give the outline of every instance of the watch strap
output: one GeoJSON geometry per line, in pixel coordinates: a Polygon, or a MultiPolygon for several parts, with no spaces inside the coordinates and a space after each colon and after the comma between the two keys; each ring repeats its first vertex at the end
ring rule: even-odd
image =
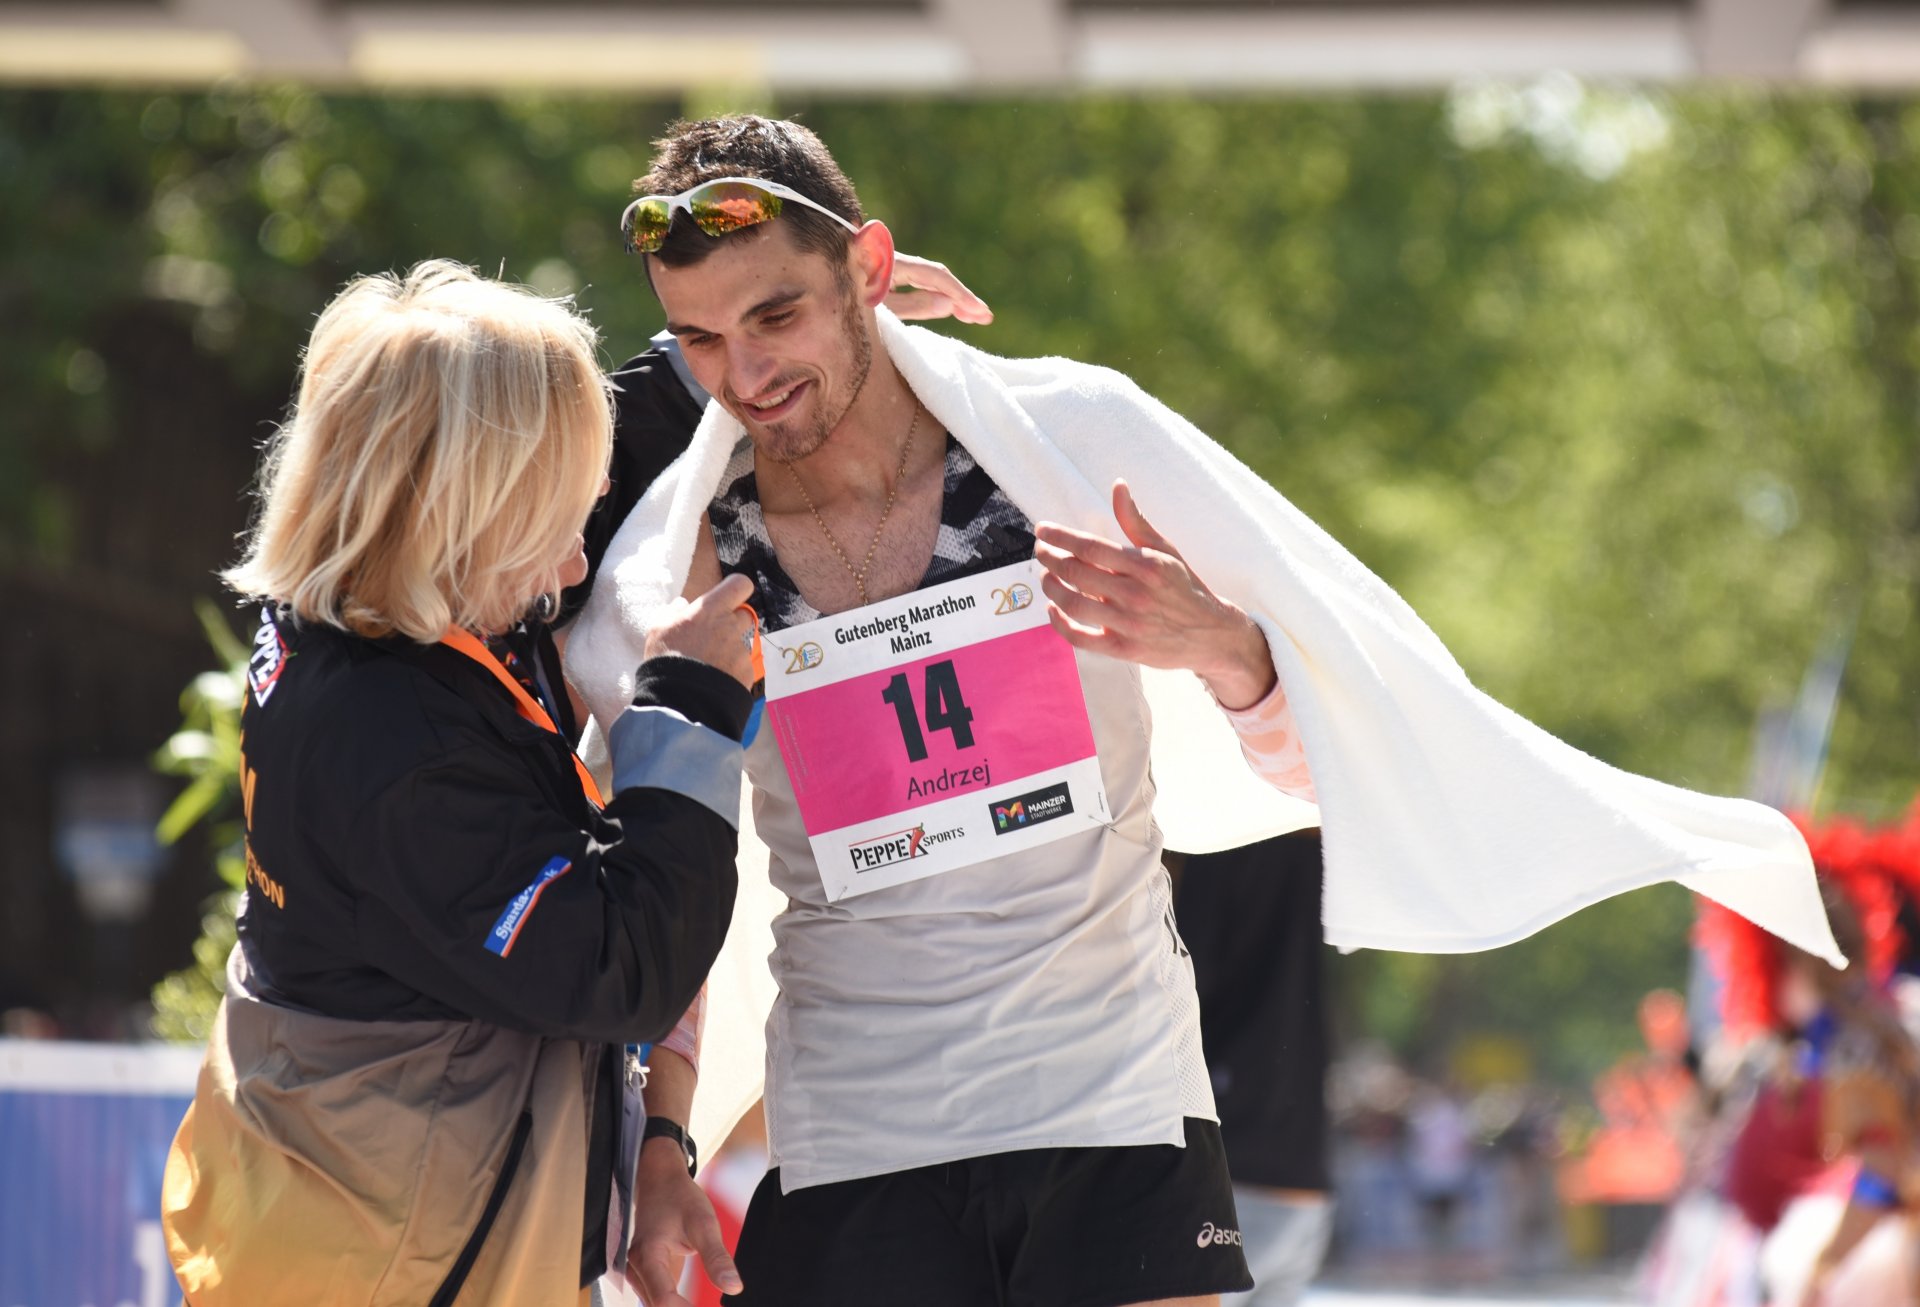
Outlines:
{"type": "Polygon", "coordinates": [[[697,1148],[691,1136],[683,1126],[673,1120],[660,1116],[648,1115],[641,1136],[642,1142],[655,1137],[668,1137],[679,1145],[686,1158],[690,1177],[697,1172],[697,1148]]]}

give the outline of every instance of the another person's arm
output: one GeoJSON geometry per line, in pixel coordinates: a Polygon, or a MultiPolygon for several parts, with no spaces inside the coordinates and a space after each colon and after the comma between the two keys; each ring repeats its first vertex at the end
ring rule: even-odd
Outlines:
{"type": "MultiPolygon", "coordinates": [[[[635,1185],[636,1205],[627,1271],[649,1307],[692,1307],[677,1291],[686,1257],[699,1256],[709,1278],[726,1293],[738,1293],[742,1286],[709,1198],[689,1174],[686,1156],[671,1138],[658,1135],[642,1144],[635,1185]]],[[[683,1127],[689,1122],[698,1069],[682,1057],[657,1045],[652,1054],[644,1097],[648,1118],[663,1117],[683,1127]]]]}
{"type": "MultiPolygon", "coordinates": [[[[1816,1258],[1809,1301],[1817,1304],[1828,1279],[1883,1218],[1900,1212],[1907,1202],[1901,1186],[1910,1149],[1904,1098],[1893,1075],[1866,1056],[1853,1059],[1834,1057],[1823,1075],[1821,1102],[1823,1151],[1829,1156],[1851,1156],[1860,1166],[1837,1228],[1816,1258]]],[[[1866,1010],[1854,1019],[1875,1030],[1884,1046],[1904,1048],[1905,1035],[1882,1013],[1866,1010]]],[[[1855,1038],[1853,1052],[1861,1054],[1866,1038],[1855,1038]]]]}
{"type": "Polygon", "coordinates": [[[512,1028],[618,1044],[657,1039],[691,1004],[724,938],[733,907],[742,731],[750,703],[739,604],[752,590],[745,578],[731,578],[650,632],[633,708],[609,726],[614,795],[584,829],[521,751],[481,732],[450,742],[445,755],[404,775],[356,815],[351,835],[354,864],[342,870],[363,889],[354,927],[362,950],[398,979],[470,1017],[512,1028]]]}
{"type": "MultiPolygon", "coordinates": [[[[710,1279],[728,1292],[738,1292],[739,1276],[724,1247],[709,1197],[687,1177],[685,1161],[669,1139],[655,1138],[644,1145],[635,1186],[635,1205],[627,1273],[650,1307],[692,1307],[676,1291],[686,1256],[699,1254],[710,1279]]],[[[697,1055],[694,1059],[667,1057],[649,1073],[645,1099],[648,1116],[663,1116],[684,1127],[689,1123],[697,1076],[697,1055]]],[[[689,594],[703,593],[722,580],[719,561],[708,526],[701,524],[685,590],[689,594]]]]}
{"type": "Polygon", "coordinates": [[[944,264],[897,252],[894,257],[893,288],[886,300],[886,306],[903,320],[932,320],[950,317],[972,325],[987,325],[993,321],[992,311],[983,300],[963,284],[944,264]]]}

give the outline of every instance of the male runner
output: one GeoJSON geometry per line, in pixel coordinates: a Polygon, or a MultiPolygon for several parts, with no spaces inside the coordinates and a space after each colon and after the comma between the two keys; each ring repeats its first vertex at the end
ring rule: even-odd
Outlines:
{"type": "Polygon", "coordinates": [[[1249,1286],[1200,1045],[1192,972],[1173,920],[1155,811],[1199,837],[1243,842],[1302,824],[1274,792],[1324,793],[1329,942],[1440,951],[1495,947],[1626,888],[1678,879],[1820,956],[1839,957],[1818,902],[1804,841],[1778,812],[1621,773],[1557,740],[1479,692],[1407,604],[1242,464],[1117,374],[1065,360],[1000,360],[883,316],[893,248],[817,138],[795,125],[742,116],[684,125],[670,133],[624,219],[695,381],[714,397],[692,442],[622,526],[566,656],[595,717],[613,718],[629,697],[635,640],[677,602],[735,571],[751,576],[768,647],[765,722],[747,753],[756,824],[784,910],[775,922],[765,1081],[773,1171],[750,1207],[739,1249],[747,1303],[1198,1304],[1249,1286]],[[1213,591],[1141,514],[1120,476],[1135,477],[1237,607],[1213,591]],[[1234,737],[1272,789],[1215,764],[1234,737]],[[1315,747],[1309,777],[1294,711],[1315,747]]]}
{"type": "Polygon", "coordinates": [[[774,741],[757,740],[755,820],[790,908],[777,924],[773,969],[782,989],[770,1027],[767,1103],[774,1168],[751,1204],[738,1250],[745,1304],[1204,1304],[1249,1284],[1200,1044],[1191,966],[1175,930],[1154,822],[1139,679],[1124,660],[1192,670],[1296,787],[1306,780],[1264,637],[1244,613],[1213,596],[1117,486],[1113,503],[1130,545],[1032,522],[969,456],[961,432],[942,431],[876,344],[875,310],[891,285],[893,249],[886,227],[864,218],[852,186],[814,135],[792,123],[733,117],[677,127],[638,189],[674,198],[720,178],[760,178],[781,188],[777,207],[747,187],[731,198],[777,211],[736,210],[715,236],[674,205],[645,265],[689,370],[748,432],[708,509],[686,585],[698,590],[737,570],[756,579],[758,612],[769,633],[1038,556],[1055,630],[1074,646],[1111,815],[1109,823],[1023,852],[866,894],[829,901],[774,741]]]}
{"type": "MultiPolygon", "coordinates": [[[[727,1236],[703,1187],[692,1183],[689,1164],[695,1155],[687,1127],[697,1070],[687,1054],[697,1051],[705,991],[682,1029],[693,1032],[689,1043],[668,1042],[653,1051],[645,1097],[652,1140],[640,1150],[636,1183],[637,1207],[627,1277],[651,1307],[690,1307],[676,1290],[685,1256],[699,1256],[711,1280],[730,1285],[734,1275],[727,1236]]],[[[564,592],[555,624],[557,644],[565,644],[570,624],[584,606],[614,534],[653,482],[685,451],[710,397],[693,379],[670,332],[660,332],[645,350],[609,375],[615,404],[616,441],[605,487],[582,533],[588,575],[564,592]]],[[[888,308],[904,320],[950,318],[977,325],[992,322],[991,310],[942,264],[902,253],[895,256],[888,308]]],[[[587,711],[569,685],[569,701],[576,720],[585,721],[587,711]]]]}

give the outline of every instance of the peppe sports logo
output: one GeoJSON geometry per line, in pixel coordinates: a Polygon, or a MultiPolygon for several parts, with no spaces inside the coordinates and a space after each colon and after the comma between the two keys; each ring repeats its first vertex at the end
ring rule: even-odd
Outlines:
{"type": "Polygon", "coordinates": [[[485,946],[487,950],[503,958],[509,955],[521,930],[548,884],[571,870],[571,861],[562,857],[553,857],[543,868],[537,877],[509,903],[487,935],[485,946]]]}
{"type": "Polygon", "coordinates": [[[1028,828],[1045,821],[1070,814],[1074,811],[1067,783],[1061,782],[1053,785],[1008,799],[992,801],[989,806],[997,836],[1028,828]]]}
{"type": "Polygon", "coordinates": [[[928,833],[923,824],[913,828],[875,837],[847,847],[856,874],[870,872],[926,855],[931,846],[961,837],[963,830],[956,828],[928,833]]]}
{"type": "Polygon", "coordinates": [[[1197,1247],[1204,1248],[1211,1246],[1243,1246],[1242,1233],[1237,1229],[1216,1226],[1210,1222],[1206,1222],[1199,1231],[1196,1240],[1197,1247]]]}

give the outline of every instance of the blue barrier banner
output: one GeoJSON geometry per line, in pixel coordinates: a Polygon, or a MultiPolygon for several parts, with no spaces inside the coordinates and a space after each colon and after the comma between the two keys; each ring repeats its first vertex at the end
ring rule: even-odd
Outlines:
{"type": "Polygon", "coordinates": [[[192,1096],[201,1050],[158,1045],[102,1045],[0,1040],[0,1307],[176,1307],[182,1299],[166,1255],[158,1217],[161,1182],[168,1146],[192,1096]]]}

